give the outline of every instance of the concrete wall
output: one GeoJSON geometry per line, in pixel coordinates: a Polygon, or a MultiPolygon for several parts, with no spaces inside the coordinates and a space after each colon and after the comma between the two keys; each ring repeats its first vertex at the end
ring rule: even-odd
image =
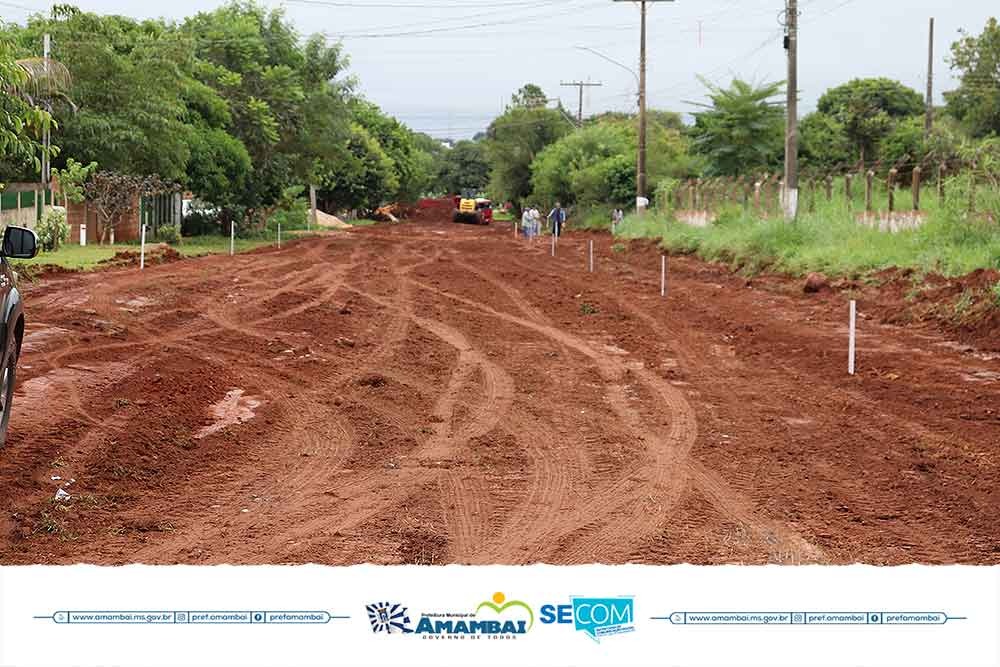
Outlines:
{"type": "MultiPolygon", "coordinates": [[[[38,215],[36,209],[35,198],[43,196],[38,183],[10,183],[2,190],[3,195],[0,199],[0,225],[4,226],[11,225],[34,228],[38,215]],[[18,201],[22,205],[18,209],[18,201]]],[[[43,213],[49,207],[43,205],[43,213]]]]}

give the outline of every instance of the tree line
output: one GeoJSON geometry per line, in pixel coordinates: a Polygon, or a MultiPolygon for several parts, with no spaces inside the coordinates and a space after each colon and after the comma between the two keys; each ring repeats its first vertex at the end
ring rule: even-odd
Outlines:
{"type": "MultiPolygon", "coordinates": [[[[961,82],[956,89],[945,93],[946,106],[934,109],[934,128],[925,135],[925,105],[923,95],[891,78],[856,79],[830,89],[819,98],[816,110],[802,118],[800,125],[801,167],[806,174],[851,169],[856,167],[907,170],[920,163],[949,164],[986,152],[996,157],[1000,148],[1000,25],[992,18],[980,34],[963,33],[952,47],[949,62],[961,82]]],[[[479,143],[491,172],[480,184],[498,198],[519,204],[560,202],[585,208],[628,205],[635,200],[636,115],[609,112],[589,119],[578,129],[563,109],[546,107],[547,95],[531,83],[516,93],[504,114],[495,119],[479,143]]],[[[692,177],[744,176],[781,172],[784,156],[785,111],[783,82],[755,83],[736,79],[725,87],[703,80],[707,99],[693,114],[693,124],[684,124],[677,113],[651,111],[648,149],[650,190],[671,191],[665,184],[692,177]]]]}
{"type": "MultiPolygon", "coordinates": [[[[97,15],[63,4],[29,18],[25,26],[0,23],[0,180],[38,180],[43,128],[53,128],[52,165],[71,181],[102,172],[121,175],[121,182],[173,183],[209,205],[220,220],[258,226],[280,208],[302,209],[305,185],[316,184],[320,205],[327,210],[371,210],[388,201],[406,201],[430,194],[481,192],[518,205],[628,206],[635,196],[636,115],[605,112],[578,125],[562,106],[551,108],[544,90],[530,83],[515,93],[505,111],[475,138],[449,146],[410,129],[359,95],[346,52],[321,36],[302,37],[281,12],[247,0],[237,0],[178,22],[97,15]],[[53,66],[42,76],[37,57],[45,34],[51,35],[53,66]]],[[[922,95],[891,78],[857,79],[826,91],[800,125],[801,163],[804,170],[827,171],[859,164],[891,166],[928,160],[944,163],[997,147],[1000,127],[1000,25],[992,18],[979,34],[965,33],[951,47],[950,64],[961,81],[935,112],[934,132],[924,134],[922,95]]],[[[648,143],[650,189],[688,177],[734,176],[779,171],[783,160],[783,83],[754,83],[736,79],[725,87],[705,81],[707,100],[686,124],[677,112],[651,110],[648,143]]]]}
{"type": "Polygon", "coordinates": [[[388,201],[409,200],[441,187],[443,155],[448,151],[439,141],[410,130],[357,93],[357,82],[348,72],[349,58],[342,48],[319,35],[303,38],[281,12],[250,1],[234,1],[213,11],[202,12],[181,21],[143,20],[85,12],[71,5],[55,5],[49,13],[32,15],[25,25],[0,24],[0,182],[39,180],[42,128],[52,127],[51,166],[70,177],[86,180],[96,173],[117,174],[123,183],[153,176],[192,193],[225,221],[232,219],[246,226],[256,226],[287,202],[301,201],[307,184],[317,185],[320,204],[329,209],[369,211],[388,201]],[[69,72],[72,84],[47,77],[38,57],[46,34],[51,36],[51,63],[69,72]]]}

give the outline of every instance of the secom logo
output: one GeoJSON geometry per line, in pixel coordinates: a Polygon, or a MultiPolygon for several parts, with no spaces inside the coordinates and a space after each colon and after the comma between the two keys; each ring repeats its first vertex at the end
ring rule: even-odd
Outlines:
{"type": "Polygon", "coordinates": [[[540,621],[544,624],[573,624],[575,630],[584,632],[598,643],[601,638],[634,631],[634,597],[571,597],[571,603],[558,605],[547,604],[540,607],[540,621]]]}

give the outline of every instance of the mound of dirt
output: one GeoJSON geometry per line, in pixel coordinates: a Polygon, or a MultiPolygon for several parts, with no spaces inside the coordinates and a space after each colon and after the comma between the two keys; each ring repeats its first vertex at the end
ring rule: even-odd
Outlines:
{"type": "MultiPolygon", "coordinates": [[[[183,259],[182,255],[172,247],[166,244],[159,244],[146,250],[145,264],[158,264],[174,262],[183,259]]],[[[100,265],[108,267],[121,267],[138,266],[140,262],[140,251],[124,250],[116,252],[112,257],[99,261],[100,265]]]]}
{"type": "Polygon", "coordinates": [[[826,276],[820,273],[810,273],[807,277],[802,289],[806,293],[817,293],[830,288],[829,281],[826,276]]]}
{"type": "Polygon", "coordinates": [[[453,199],[449,197],[437,199],[423,199],[418,202],[416,210],[411,213],[410,220],[417,222],[445,222],[450,221],[452,211],[455,207],[453,199]]]}
{"type": "Polygon", "coordinates": [[[319,227],[333,229],[347,229],[352,227],[352,225],[346,223],[336,216],[317,210],[316,213],[316,223],[319,227]]]}
{"type": "Polygon", "coordinates": [[[874,297],[874,304],[884,322],[895,324],[926,323],[933,324],[954,335],[962,341],[989,351],[1000,351],[1000,298],[995,290],[1000,281],[1000,270],[980,269],[961,277],[948,277],[937,274],[919,274],[911,269],[888,269],[875,275],[880,284],[874,297]]]}

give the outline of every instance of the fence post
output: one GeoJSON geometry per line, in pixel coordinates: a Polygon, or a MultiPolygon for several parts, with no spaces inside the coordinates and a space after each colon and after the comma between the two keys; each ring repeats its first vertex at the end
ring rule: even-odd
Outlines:
{"type": "Polygon", "coordinates": [[[696,178],[694,181],[693,191],[694,193],[694,209],[696,210],[700,209],[702,203],[701,182],[701,178],[696,178]]]}
{"type": "Polygon", "coordinates": [[[827,202],[832,201],[833,185],[833,175],[827,174],[825,181],[825,187],[827,202]]]}
{"type": "Polygon", "coordinates": [[[866,213],[871,213],[873,209],[873,182],[875,174],[874,170],[869,170],[866,174],[865,199],[865,209],[866,213]]]}
{"type": "Polygon", "coordinates": [[[761,195],[762,182],[759,180],[754,183],[754,192],[753,196],[754,204],[754,209],[757,214],[760,215],[761,195]]]}
{"type": "Polygon", "coordinates": [[[889,170],[887,179],[888,197],[888,209],[890,216],[895,210],[895,192],[896,178],[898,171],[895,167],[889,170]]]}
{"type": "Polygon", "coordinates": [[[310,215],[307,221],[307,231],[311,231],[312,226],[318,226],[317,213],[317,194],[315,184],[310,184],[309,188],[310,206],[310,215]]]}
{"type": "Polygon", "coordinates": [[[913,211],[920,211],[921,179],[922,170],[920,166],[918,166],[913,169],[912,187],[913,211]]]}
{"type": "Polygon", "coordinates": [[[852,180],[853,176],[850,172],[846,172],[844,176],[844,187],[845,195],[849,210],[852,206],[852,180]]]}
{"type": "Polygon", "coordinates": [[[743,184],[743,207],[745,212],[749,210],[752,194],[752,179],[749,177],[745,177],[743,184]]]}
{"type": "Polygon", "coordinates": [[[938,168],[937,183],[937,193],[939,204],[944,201],[945,195],[944,175],[946,170],[945,164],[940,164],[938,168]]]}
{"type": "Polygon", "coordinates": [[[695,188],[693,179],[689,179],[688,184],[688,196],[689,210],[691,211],[695,210],[695,188]]]}
{"type": "Polygon", "coordinates": [[[976,172],[975,174],[976,165],[974,162],[970,173],[969,200],[969,213],[974,214],[976,210],[976,172]]]}
{"type": "Polygon", "coordinates": [[[808,204],[808,212],[815,212],[816,206],[816,182],[814,178],[811,178],[807,181],[809,190],[808,193],[809,197],[808,204]]]}

